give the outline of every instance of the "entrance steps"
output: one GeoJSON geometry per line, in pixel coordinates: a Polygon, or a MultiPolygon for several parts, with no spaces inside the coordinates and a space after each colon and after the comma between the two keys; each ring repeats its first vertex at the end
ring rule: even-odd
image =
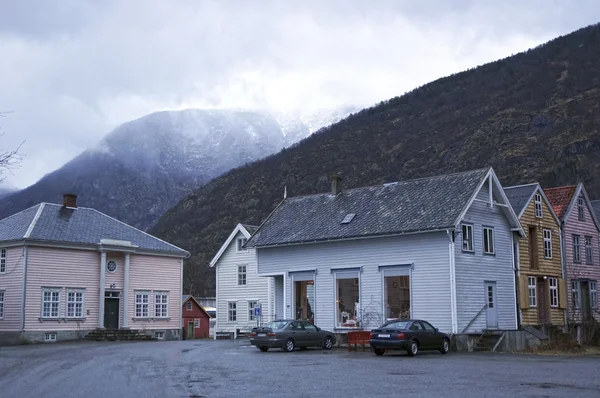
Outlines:
{"type": "Polygon", "coordinates": [[[476,351],[482,352],[487,351],[487,352],[494,351],[497,345],[503,337],[504,333],[501,331],[484,331],[480,337],[477,341],[473,349],[476,351]]]}
{"type": "Polygon", "coordinates": [[[97,329],[92,331],[85,336],[86,340],[103,341],[143,341],[156,340],[152,335],[149,335],[144,332],[138,330],[126,329],[97,329]]]}

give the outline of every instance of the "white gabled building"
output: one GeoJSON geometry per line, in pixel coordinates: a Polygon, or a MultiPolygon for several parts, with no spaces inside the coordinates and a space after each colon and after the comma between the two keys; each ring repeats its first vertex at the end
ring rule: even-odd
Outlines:
{"type": "Polygon", "coordinates": [[[244,248],[245,244],[257,227],[243,224],[238,224],[212,260],[210,266],[215,267],[216,281],[216,318],[215,333],[248,331],[259,322],[265,323],[271,320],[271,313],[268,309],[270,304],[269,295],[272,289],[269,278],[257,277],[257,270],[256,251],[252,248],[244,248]],[[261,307],[261,316],[258,320],[254,315],[254,309],[257,305],[261,307]]]}

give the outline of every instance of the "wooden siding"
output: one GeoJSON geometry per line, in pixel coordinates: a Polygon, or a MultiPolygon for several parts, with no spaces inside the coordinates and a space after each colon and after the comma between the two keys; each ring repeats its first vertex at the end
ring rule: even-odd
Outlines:
{"type": "Polygon", "coordinates": [[[194,326],[194,338],[209,338],[209,329],[210,317],[207,316],[206,312],[202,311],[202,310],[195,301],[190,299],[182,305],[182,316],[183,338],[186,339],[188,338],[188,322],[194,322],[197,320],[200,322],[198,327],[194,326]],[[187,303],[192,302],[192,309],[187,311],[187,303]]]}
{"type": "MultiPolygon", "coordinates": [[[[564,257],[566,269],[568,308],[568,320],[579,322],[581,319],[581,312],[573,307],[571,287],[571,281],[579,279],[588,279],[600,281],[599,234],[591,215],[590,210],[584,200],[585,209],[584,221],[578,221],[577,203],[575,205],[563,227],[564,239],[564,257]],[[572,235],[581,235],[581,251],[580,249],[581,262],[576,264],[573,260],[573,250],[572,235]],[[592,236],[593,258],[592,256],[593,264],[586,264],[584,236],[592,236]]],[[[594,317],[600,321],[600,314],[594,311],[594,317]]],[[[600,310],[600,301],[597,305],[597,310],[600,310]]]]}
{"type": "MultiPolygon", "coordinates": [[[[363,325],[366,329],[377,327],[384,320],[383,281],[379,265],[397,265],[414,264],[411,274],[411,308],[413,317],[426,319],[441,330],[447,332],[452,332],[451,309],[449,250],[449,241],[446,233],[427,233],[406,236],[366,239],[258,249],[259,272],[266,274],[271,273],[317,269],[315,280],[315,323],[322,328],[333,330],[335,325],[335,281],[331,269],[361,267],[359,293],[362,310],[372,314],[373,324],[363,325]]],[[[285,304],[288,317],[292,316],[292,278],[287,275],[285,304]]]]}
{"type": "MultiPolygon", "coordinates": [[[[513,239],[510,225],[502,208],[498,206],[490,207],[488,185],[486,182],[477,195],[477,199],[468,210],[463,221],[473,226],[473,243],[474,253],[462,252],[462,231],[457,232],[455,242],[455,264],[457,307],[458,332],[461,333],[478,313],[486,303],[485,290],[485,281],[496,282],[496,289],[498,316],[498,329],[505,330],[513,330],[517,328],[515,277],[513,269],[513,239]],[[493,227],[494,233],[494,255],[483,254],[483,226],[493,227]]],[[[475,320],[466,332],[478,332],[486,329],[486,314],[484,310],[475,320]]],[[[499,201],[499,195],[494,191],[494,198],[499,201]]]]}
{"type": "MultiPolygon", "coordinates": [[[[519,259],[520,275],[529,276],[544,276],[562,279],[561,249],[560,240],[560,226],[552,214],[551,211],[544,200],[542,200],[542,218],[536,218],[535,201],[532,197],[532,199],[522,214],[520,221],[528,236],[519,239],[519,259]],[[535,226],[537,229],[536,243],[537,249],[538,268],[532,268],[530,259],[529,232],[529,226],[535,226]],[[544,256],[544,243],[543,230],[549,228],[552,232],[552,258],[547,260],[544,256]]],[[[521,304],[522,325],[539,325],[538,311],[538,307],[530,307],[524,308],[526,304],[521,304]]],[[[551,323],[555,325],[564,325],[564,309],[550,307],[549,310],[551,323]]],[[[549,290],[546,286],[546,293],[548,305],[550,301],[549,290]]],[[[528,303],[528,295],[520,299],[528,303]]]]}
{"type": "Polygon", "coordinates": [[[256,258],[254,249],[238,252],[236,245],[237,239],[244,236],[240,231],[215,265],[217,275],[217,300],[216,311],[217,315],[216,330],[232,332],[236,329],[246,329],[252,326],[256,326],[256,321],[249,321],[248,310],[248,300],[259,300],[262,306],[264,320],[269,320],[268,307],[268,288],[269,278],[257,276],[256,258]],[[237,319],[234,323],[228,321],[228,301],[235,301],[237,309],[237,319]],[[238,266],[246,265],[246,286],[238,286],[238,266]]]}
{"type": "Polygon", "coordinates": [[[4,313],[3,318],[0,318],[0,331],[21,331],[22,309],[23,277],[25,258],[25,250],[23,246],[18,247],[6,248],[6,273],[0,273],[0,291],[4,291],[4,313]]]}

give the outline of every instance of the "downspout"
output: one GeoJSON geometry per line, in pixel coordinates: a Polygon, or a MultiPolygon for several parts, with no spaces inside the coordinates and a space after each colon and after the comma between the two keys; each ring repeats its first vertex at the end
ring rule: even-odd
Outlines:
{"type": "Polygon", "coordinates": [[[287,276],[285,272],[283,275],[283,319],[287,319],[287,276]]]}
{"type": "Polygon", "coordinates": [[[446,230],[449,241],[449,259],[450,277],[451,299],[451,313],[452,333],[454,334],[458,333],[457,311],[456,294],[455,271],[455,262],[454,239],[454,230],[446,230]]]}
{"type": "MultiPolygon", "coordinates": [[[[213,339],[217,341],[217,333],[219,326],[219,275],[219,271],[218,264],[215,264],[215,302],[216,300],[215,306],[216,310],[215,311],[215,325],[213,331],[213,339]]],[[[182,310],[183,312],[183,308],[182,306],[182,310]]],[[[210,325],[209,323],[209,327],[210,329],[210,325]]]]}
{"type": "Polygon", "coordinates": [[[514,283],[516,301],[516,312],[517,330],[521,329],[522,321],[522,314],[520,308],[520,299],[521,301],[520,292],[520,253],[519,238],[518,233],[513,233],[513,243],[512,247],[513,257],[513,261],[514,283]]]}
{"type": "Polygon", "coordinates": [[[562,272],[565,283],[565,292],[563,293],[567,295],[567,305],[564,311],[564,323],[566,327],[568,320],[568,310],[569,312],[568,303],[568,276],[566,266],[566,261],[565,257],[566,249],[566,240],[564,234],[564,221],[561,221],[559,227],[560,231],[559,235],[560,239],[561,265],[562,272]]]}
{"type": "Polygon", "coordinates": [[[25,332],[25,319],[26,315],[25,311],[26,305],[26,296],[27,276],[28,254],[28,247],[26,243],[24,245],[24,264],[23,275],[22,292],[22,296],[21,319],[21,332],[25,332]]]}

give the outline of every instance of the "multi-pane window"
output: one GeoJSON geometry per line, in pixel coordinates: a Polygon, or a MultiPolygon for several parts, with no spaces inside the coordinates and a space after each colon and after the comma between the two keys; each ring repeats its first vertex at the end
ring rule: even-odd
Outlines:
{"type": "Polygon", "coordinates": [[[242,238],[238,238],[237,241],[237,251],[245,251],[248,250],[244,248],[245,243],[246,245],[247,240],[248,239],[244,237],[242,238]]]}
{"type": "Polygon", "coordinates": [[[247,266],[243,265],[244,266],[238,266],[238,284],[239,286],[246,285],[247,279],[247,266]]]}
{"type": "Polygon", "coordinates": [[[0,252],[0,273],[5,273],[6,271],[6,249],[1,249],[0,252]]]}
{"type": "Polygon", "coordinates": [[[487,254],[494,254],[494,243],[493,228],[488,227],[484,227],[483,229],[483,233],[484,253],[487,254]]]}
{"type": "Polygon", "coordinates": [[[597,284],[597,282],[595,281],[590,281],[589,284],[590,291],[590,295],[591,307],[593,308],[597,308],[598,306],[597,284]]]}
{"type": "Polygon", "coordinates": [[[544,257],[547,259],[552,259],[552,231],[549,229],[545,229],[543,230],[544,250],[544,257]]]}
{"type": "Polygon", "coordinates": [[[586,264],[593,264],[593,252],[592,241],[592,237],[586,235],[585,240],[585,246],[586,260],[586,264]]]}
{"type": "Polygon", "coordinates": [[[228,302],[228,321],[232,322],[237,321],[237,303],[235,302],[228,302]]]}
{"type": "Polygon", "coordinates": [[[465,251],[473,251],[473,225],[463,224],[462,227],[462,250],[465,251]]]}
{"type": "Polygon", "coordinates": [[[42,318],[59,318],[60,294],[60,289],[43,289],[42,294],[42,318]]]}
{"type": "Polygon", "coordinates": [[[583,221],[585,220],[585,212],[584,201],[582,197],[579,197],[578,200],[578,220],[583,221]]]}
{"type": "Polygon", "coordinates": [[[186,304],[186,310],[188,311],[192,311],[193,307],[193,305],[191,301],[188,301],[186,304]]]}
{"type": "Polygon", "coordinates": [[[536,278],[534,277],[528,277],[528,282],[529,302],[529,306],[532,307],[536,307],[537,305],[537,293],[536,278]]]}
{"type": "Polygon", "coordinates": [[[155,317],[161,318],[165,318],[168,317],[168,294],[165,292],[156,292],[155,295],[155,317]]]}
{"type": "Polygon", "coordinates": [[[558,288],[558,282],[557,278],[549,278],[550,296],[550,306],[553,307],[558,307],[559,305],[558,288]]]}
{"type": "Polygon", "coordinates": [[[575,262],[579,262],[581,261],[580,250],[580,236],[578,235],[574,235],[572,236],[573,246],[573,261],[575,262]]]}
{"type": "Polygon", "coordinates": [[[83,318],[84,293],[82,290],[68,290],[67,293],[67,318],[83,318]]]}
{"type": "Polygon", "coordinates": [[[0,291],[0,319],[2,319],[4,315],[4,303],[5,293],[4,291],[0,291]]]}
{"type": "Polygon", "coordinates": [[[149,317],[149,292],[136,292],[135,297],[135,316],[145,318],[149,317]]]}
{"type": "Polygon", "coordinates": [[[195,328],[199,328],[200,326],[200,319],[195,319],[194,322],[194,326],[195,328]]]}
{"type": "Polygon", "coordinates": [[[543,217],[542,202],[542,197],[540,194],[536,194],[535,197],[535,213],[537,218],[541,218],[543,217]]]}
{"type": "Polygon", "coordinates": [[[254,315],[254,310],[256,306],[257,308],[257,302],[253,301],[249,301],[248,304],[248,319],[249,321],[253,321],[257,319],[256,318],[254,315]]]}
{"type": "Polygon", "coordinates": [[[573,281],[571,282],[572,300],[574,308],[580,308],[580,303],[581,305],[580,298],[579,281],[573,281]]]}

